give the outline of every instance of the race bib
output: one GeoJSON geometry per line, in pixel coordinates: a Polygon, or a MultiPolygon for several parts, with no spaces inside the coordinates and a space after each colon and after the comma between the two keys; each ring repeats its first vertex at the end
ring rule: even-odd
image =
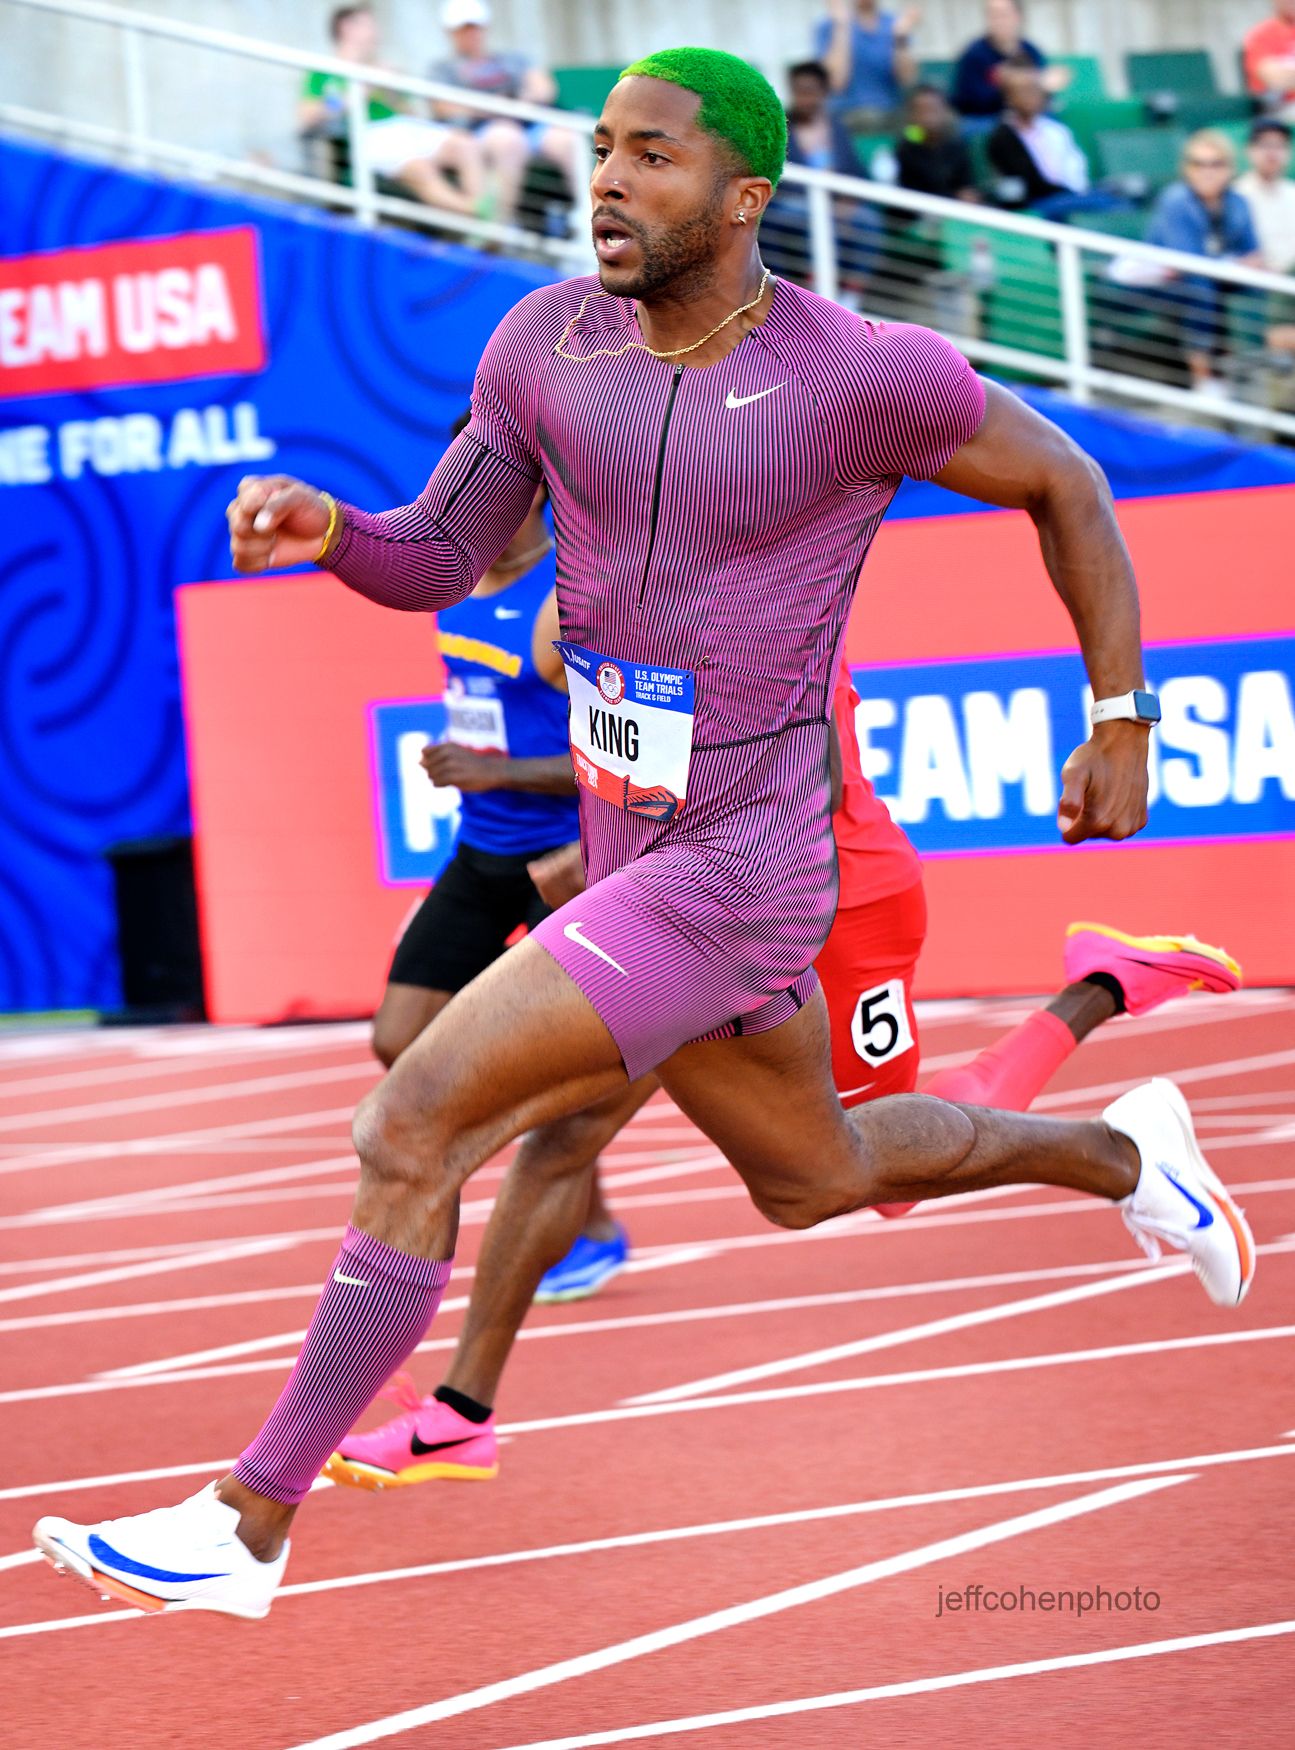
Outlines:
{"type": "Polygon", "coordinates": [[[896,978],[863,992],[858,999],[851,1021],[851,1036],[857,1055],[874,1066],[879,1066],[913,1048],[914,1040],[910,1029],[903,980],[896,978]]]}
{"type": "Polygon", "coordinates": [[[691,672],[647,664],[621,662],[563,641],[554,644],[565,665],[569,688],[571,753],[577,780],[586,789],[619,808],[666,822],[674,818],[684,806],[691,752],[695,709],[695,678],[691,672]]]}
{"type": "Polygon", "coordinates": [[[507,754],[508,745],[503,703],[493,694],[475,694],[468,690],[460,677],[450,677],[443,699],[446,716],[446,741],[473,751],[507,754]]]}

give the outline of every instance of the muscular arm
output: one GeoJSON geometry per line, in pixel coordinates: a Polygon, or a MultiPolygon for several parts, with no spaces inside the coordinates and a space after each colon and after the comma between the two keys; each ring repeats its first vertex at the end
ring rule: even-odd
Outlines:
{"type": "Polygon", "coordinates": [[[463,600],[507,545],[530,509],[538,479],[482,446],[468,430],[453,441],[422,493],[411,505],[374,515],[343,506],[338,533],[322,563],[352,589],[389,608],[428,612],[463,600]]]}
{"type": "Polygon", "coordinates": [[[420,763],[434,784],[471,792],[506,790],[567,796],[575,792],[576,784],[569,753],[525,758],[516,758],[466,748],[451,742],[429,744],[422,752],[420,763]]]}
{"type": "MultiPolygon", "coordinates": [[[[1131,561],[1117,522],[1109,488],[1100,469],[1065,434],[1004,389],[986,383],[986,416],[979,430],[935,477],[939,484],[992,505],[1027,510],[1035,525],[1047,571],[1075,626],[1094,696],[1102,699],[1144,686],[1138,598],[1131,561]]],[[[1116,721],[1097,726],[1091,739],[1066,762],[1059,823],[1068,843],[1095,836],[1126,838],[1146,824],[1147,729],[1132,722],[1116,721]]]]}

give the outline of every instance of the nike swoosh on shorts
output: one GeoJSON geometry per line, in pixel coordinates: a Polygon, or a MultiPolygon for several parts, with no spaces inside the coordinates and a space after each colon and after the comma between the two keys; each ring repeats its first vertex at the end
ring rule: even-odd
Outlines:
{"type": "Polygon", "coordinates": [[[585,948],[599,957],[620,974],[628,976],[627,970],[617,962],[603,949],[582,934],[582,924],[577,920],[564,926],[563,933],[567,939],[585,948]]]}

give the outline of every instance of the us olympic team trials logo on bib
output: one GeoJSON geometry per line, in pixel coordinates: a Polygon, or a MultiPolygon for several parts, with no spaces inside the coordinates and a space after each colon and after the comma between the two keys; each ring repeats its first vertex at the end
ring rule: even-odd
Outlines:
{"type": "Polygon", "coordinates": [[[596,677],[598,691],[608,705],[618,705],[625,696],[625,677],[619,666],[610,661],[603,661],[598,667],[596,677]]]}

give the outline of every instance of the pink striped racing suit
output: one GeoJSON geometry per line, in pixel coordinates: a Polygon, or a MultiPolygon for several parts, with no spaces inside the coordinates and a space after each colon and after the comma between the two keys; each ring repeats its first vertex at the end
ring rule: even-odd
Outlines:
{"type": "Polygon", "coordinates": [[[392,608],[435,611],[464,597],[521,524],[541,479],[550,493],[556,538],[559,612],[571,694],[570,727],[589,889],[534,932],[604,1019],[633,1078],[697,1037],[760,1031],[790,1018],[816,986],[812,966],[836,910],[837,872],[829,809],[828,732],[840,648],[860,566],[903,475],[934,476],[981,425],[984,390],[963,356],[927,329],[872,324],[808,291],[779,280],[767,315],[720,364],[692,370],[622,346],[639,337],[633,301],[602,294],[591,277],[535,290],[503,319],[484,352],[473,391],[473,415],[414,504],[373,516],[348,508],[329,566],[349,586],[392,608]]]}

